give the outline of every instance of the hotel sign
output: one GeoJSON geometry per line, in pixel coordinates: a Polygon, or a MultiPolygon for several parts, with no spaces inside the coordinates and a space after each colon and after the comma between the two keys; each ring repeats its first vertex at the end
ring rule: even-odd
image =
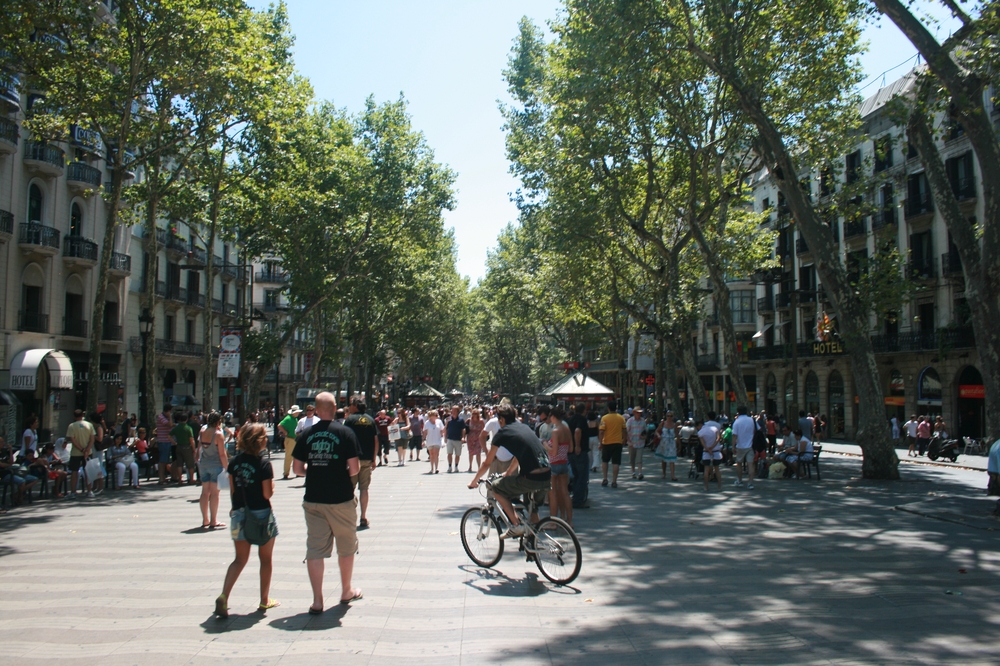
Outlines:
{"type": "Polygon", "coordinates": [[[843,354],[844,350],[842,344],[838,341],[829,341],[827,342],[816,342],[812,343],[812,354],[816,356],[843,354]]]}

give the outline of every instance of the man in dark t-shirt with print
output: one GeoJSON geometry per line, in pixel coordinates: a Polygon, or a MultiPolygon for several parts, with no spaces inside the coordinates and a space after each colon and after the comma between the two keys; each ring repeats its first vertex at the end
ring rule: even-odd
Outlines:
{"type": "MultiPolygon", "coordinates": [[[[530,428],[517,420],[517,412],[512,404],[502,403],[496,413],[501,429],[495,434],[485,460],[468,487],[472,489],[477,487],[479,479],[487,474],[493,461],[501,450],[512,455],[511,463],[504,475],[493,487],[495,497],[510,521],[512,527],[505,536],[515,537],[524,535],[524,528],[513,508],[512,500],[524,494],[533,494],[537,508],[550,488],[551,475],[548,456],[539,439],[530,428]]],[[[532,522],[538,522],[537,512],[529,516],[532,522]]]]}
{"type": "Polygon", "coordinates": [[[344,425],[354,432],[360,447],[360,468],[358,478],[358,484],[360,499],[361,516],[359,524],[359,529],[368,529],[367,510],[369,499],[369,490],[373,470],[378,464],[379,447],[377,426],[374,418],[366,413],[366,405],[360,396],[353,396],[349,408],[350,414],[347,418],[344,425]]]}
{"type": "Polygon", "coordinates": [[[574,508],[583,508],[588,498],[589,490],[589,462],[590,456],[587,419],[585,415],[586,405],[582,403],[577,403],[573,413],[567,421],[571,437],[568,459],[573,476],[571,484],[572,504],[574,508]]]}
{"type": "Polygon", "coordinates": [[[316,413],[320,421],[300,435],[293,450],[295,474],[305,476],[305,495],[303,505],[307,527],[307,567],[314,597],[309,614],[323,613],[323,579],[325,568],[325,559],[331,556],[335,539],[342,585],[341,603],[347,603],[362,598],[362,590],[351,587],[354,559],[358,546],[356,531],[357,509],[354,488],[360,469],[359,457],[361,452],[356,436],[352,430],[334,421],[336,406],[334,395],[325,391],[315,397],[316,413]]]}

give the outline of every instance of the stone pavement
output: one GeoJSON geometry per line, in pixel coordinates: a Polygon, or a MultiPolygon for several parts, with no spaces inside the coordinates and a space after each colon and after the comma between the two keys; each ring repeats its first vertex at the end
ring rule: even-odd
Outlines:
{"type": "MultiPolygon", "coordinates": [[[[949,467],[969,468],[983,471],[987,470],[988,458],[986,454],[980,455],[972,453],[966,454],[960,453],[956,462],[952,463],[949,459],[940,459],[931,462],[926,456],[920,457],[914,457],[908,456],[908,447],[895,448],[897,456],[901,462],[908,464],[929,465],[939,465],[949,467]]],[[[861,456],[861,448],[856,442],[826,441],[822,443],[824,452],[840,453],[861,456]]]]}
{"type": "Polygon", "coordinates": [[[584,548],[584,569],[572,588],[554,587],[509,549],[495,570],[478,569],[464,555],[458,534],[460,515],[481,497],[464,487],[471,475],[426,475],[426,462],[376,470],[369,530],[361,533],[355,579],[366,597],[348,608],[337,606],[336,564],[328,568],[326,614],[309,617],[300,482],[279,482],[274,502],[279,528],[271,595],[283,604],[265,614],[255,612],[258,594],[254,560],[246,567],[230,601],[231,618],[219,621],[211,613],[233,551],[227,531],[201,532],[196,487],[106,493],[94,501],[41,501],[0,518],[0,663],[35,664],[374,664],[652,664],[996,664],[1000,648],[1000,558],[991,501],[983,496],[984,473],[907,464],[901,482],[879,483],[858,480],[859,459],[829,455],[824,463],[822,481],[760,481],[754,491],[732,488],[733,469],[725,470],[725,491],[704,493],[700,482],[662,482],[650,457],[644,482],[623,478],[617,491],[591,483],[592,509],[577,511],[577,526],[584,548]],[[932,515],[939,499],[947,516],[932,515]]]}

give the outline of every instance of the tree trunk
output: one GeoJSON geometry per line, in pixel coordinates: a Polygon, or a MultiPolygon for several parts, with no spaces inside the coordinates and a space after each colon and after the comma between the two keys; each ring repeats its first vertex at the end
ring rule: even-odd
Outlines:
{"type": "Polygon", "coordinates": [[[672,344],[674,354],[680,357],[684,371],[687,377],[689,392],[693,394],[695,409],[695,417],[699,419],[706,419],[711,407],[705,392],[696,363],[693,352],[686,338],[682,336],[680,345],[672,344]]]}
{"type": "Polygon", "coordinates": [[[952,240],[958,249],[963,266],[965,281],[965,294],[972,316],[972,323],[979,359],[979,365],[985,388],[986,439],[991,442],[1000,436],[1000,328],[996,325],[1000,320],[1000,302],[997,297],[1000,287],[1000,255],[981,254],[975,228],[964,215],[955,196],[925,115],[918,103],[911,111],[907,127],[908,140],[917,148],[936,204],[952,234],[952,240]]]}
{"type": "MultiPolygon", "coordinates": [[[[215,312],[213,307],[214,281],[213,267],[214,263],[214,242],[216,237],[219,189],[217,182],[210,215],[210,230],[206,250],[205,288],[206,292],[205,323],[203,334],[204,353],[203,358],[203,405],[206,412],[212,411],[215,400],[215,381],[216,368],[213,363],[212,345],[212,335],[214,330],[215,312]]],[[[224,302],[221,308],[225,308],[224,302]]]]}
{"type": "MultiPolygon", "coordinates": [[[[671,402],[671,406],[667,407],[675,412],[675,416],[680,420],[685,420],[687,411],[686,406],[686,402],[681,400],[676,371],[676,356],[673,350],[668,348],[666,355],[665,379],[667,394],[671,402]]],[[[666,409],[662,412],[665,416],[666,409]]]]}
{"type": "Polygon", "coordinates": [[[323,324],[322,309],[317,309],[315,313],[314,320],[315,337],[314,342],[314,365],[310,385],[314,388],[319,388],[322,374],[322,365],[324,358],[324,349],[325,329],[323,324]]]}
{"type": "MultiPolygon", "coordinates": [[[[107,203],[106,225],[101,254],[101,260],[98,266],[98,278],[91,318],[90,347],[88,362],[87,394],[86,407],[87,413],[95,413],[98,409],[99,390],[101,385],[100,362],[103,334],[103,328],[106,305],[106,293],[109,281],[109,269],[111,265],[115,234],[118,223],[118,208],[122,193],[123,181],[123,170],[121,166],[121,150],[115,159],[112,174],[112,186],[111,201],[107,203]]],[[[117,406],[107,405],[108,414],[118,414],[117,406]]]]}
{"type": "MultiPolygon", "coordinates": [[[[150,427],[155,423],[155,415],[163,400],[163,396],[156,393],[156,381],[156,344],[155,289],[158,273],[158,241],[156,233],[156,218],[158,206],[158,193],[153,179],[158,177],[158,161],[152,161],[150,165],[150,189],[146,204],[146,214],[144,234],[148,262],[144,267],[144,277],[143,292],[140,300],[142,309],[146,311],[150,317],[149,332],[145,335],[146,341],[145,391],[150,427]]],[[[149,436],[154,435],[150,431],[149,436]]]]}

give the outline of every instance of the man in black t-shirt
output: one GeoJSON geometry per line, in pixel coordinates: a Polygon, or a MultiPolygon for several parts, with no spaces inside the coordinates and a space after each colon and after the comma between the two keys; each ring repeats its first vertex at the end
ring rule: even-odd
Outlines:
{"type": "Polygon", "coordinates": [[[476,488],[479,480],[489,471],[490,466],[500,450],[513,456],[503,478],[493,485],[495,497],[510,521],[512,527],[505,536],[523,536],[524,528],[513,508],[512,500],[522,495],[531,494],[535,497],[536,510],[530,517],[531,522],[538,522],[537,507],[543,501],[550,487],[551,475],[548,456],[539,439],[529,427],[517,420],[517,410],[509,403],[500,405],[496,414],[502,428],[495,435],[485,460],[468,487],[472,489],[476,488]]]}
{"type": "Polygon", "coordinates": [[[571,434],[571,443],[568,458],[573,477],[571,487],[573,508],[583,508],[587,500],[589,492],[589,460],[590,456],[587,420],[585,416],[586,406],[582,403],[576,403],[574,412],[569,418],[567,423],[571,434]]]}
{"type": "Polygon", "coordinates": [[[358,441],[353,431],[333,420],[336,412],[335,399],[332,393],[322,392],[316,398],[316,413],[320,421],[299,436],[293,451],[295,474],[305,477],[305,495],[303,505],[307,527],[307,566],[314,597],[309,614],[323,613],[323,579],[326,559],[331,556],[335,539],[342,584],[341,604],[362,598],[361,590],[351,587],[354,559],[359,544],[356,535],[357,505],[353,490],[360,470],[359,457],[361,453],[358,441]]]}
{"type": "Polygon", "coordinates": [[[369,490],[373,470],[378,464],[378,453],[379,449],[377,424],[374,418],[366,413],[366,405],[360,396],[353,396],[349,408],[350,413],[345,422],[345,426],[351,429],[355,434],[361,450],[358,483],[360,494],[360,501],[361,515],[359,529],[367,529],[369,525],[366,515],[369,501],[369,490]]]}

